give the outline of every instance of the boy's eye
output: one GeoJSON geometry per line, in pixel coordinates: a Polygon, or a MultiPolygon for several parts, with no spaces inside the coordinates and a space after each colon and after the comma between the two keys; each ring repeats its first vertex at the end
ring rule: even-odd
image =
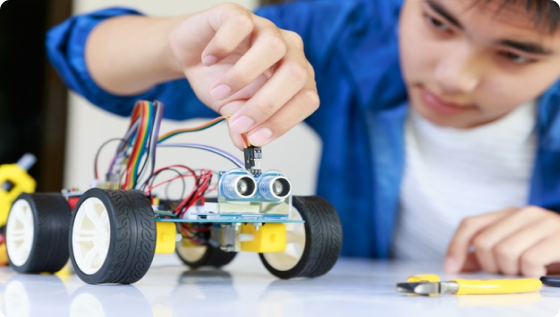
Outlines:
{"type": "Polygon", "coordinates": [[[439,30],[444,31],[448,31],[451,29],[445,23],[440,20],[429,15],[426,15],[426,18],[428,22],[429,23],[434,27],[439,30]]]}
{"type": "Polygon", "coordinates": [[[503,56],[510,61],[511,61],[517,64],[524,64],[532,62],[533,60],[529,58],[513,53],[509,52],[502,52],[501,55],[503,56]]]}

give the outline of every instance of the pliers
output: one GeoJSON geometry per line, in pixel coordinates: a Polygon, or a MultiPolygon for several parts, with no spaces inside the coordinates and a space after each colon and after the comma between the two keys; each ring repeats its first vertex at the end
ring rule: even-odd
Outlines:
{"type": "Polygon", "coordinates": [[[450,294],[461,295],[506,294],[532,292],[540,290],[542,286],[542,282],[536,278],[505,280],[474,280],[458,279],[447,281],[440,281],[439,276],[431,274],[425,274],[421,275],[415,275],[408,278],[406,283],[401,283],[397,284],[397,292],[422,295],[450,294]]]}

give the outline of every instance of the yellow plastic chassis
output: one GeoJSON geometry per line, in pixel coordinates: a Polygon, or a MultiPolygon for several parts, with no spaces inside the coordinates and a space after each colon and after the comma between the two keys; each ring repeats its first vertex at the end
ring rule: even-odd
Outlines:
{"type": "MultiPolygon", "coordinates": [[[[255,252],[259,253],[276,252],[283,252],[286,246],[286,228],[284,223],[267,223],[264,225],[242,224],[236,233],[237,239],[240,244],[240,250],[246,252],[255,252]]],[[[177,233],[176,230],[176,224],[172,222],[156,222],[157,237],[155,253],[173,253],[175,250],[177,233]]]]}

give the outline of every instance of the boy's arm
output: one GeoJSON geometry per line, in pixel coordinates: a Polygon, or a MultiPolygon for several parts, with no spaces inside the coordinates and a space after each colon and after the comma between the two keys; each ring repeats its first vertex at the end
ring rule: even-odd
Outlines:
{"type": "Polygon", "coordinates": [[[190,15],[167,18],[156,18],[139,15],[126,15],[112,18],[102,22],[91,31],[85,43],[85,61],[90,74],[98,85],[108,92],[118,95],[138,95],[161,83],[184,77],[183,68],[176,59],[170,47],[169,35],[184,19],[189,19],[190,15]]]}
{"type": "MultiPolygon", "coordinates": [[[[196,14],[174,18],[151,18],[139,16],[126,16],[75,25],[71,28],[84,28],[86,37],[71,39],[66,47],[55,46],[55,50],[49,49],[52,62],[56,65],[61,55],[52,52],[70,51],[71,55],[84,53],[86,60],[63,69],[71,58],[63,58],[62,67],[58,67],[61,73],[70,73],[68,85],[97,104],[103,104],[106,98],[113,106],[119,103],[109,98],[132,96],[152,99],[181,93],[179,80],[174,81],[173,91],[158,84],[171,80],[186,77],[197,97],[211,109],[222,114],[233,114],[229,121],[234,135],[248,131],[249,141],[257,145],[265,144],[281,135],[314,111],[319,104],[312,68],[305,57],[301,38],[295,33],[277,28],[273,23],[252,13],[239,5],[225,4],[196,14]],[[81,77],[91,76],[94,80],[89,82],[81,77]]],[[[234,140],[239,147],[240,140],[234,140]]]]}
{"type": "Polygon", "coordinates": [[[167,118],[179,120],[195,117],[209,117],[216,116],[215,112],[204,106],[196,97],[186,80],[182,79],[171,81],[151,88],[137,95],[115,95],[101,88],[92,78],[86,65],[85,54],[86,42],[92,30],[105,20],[115,17],[123,16],[142,15],[138,11],[122,8],[109,8],[87,14],[73,16],[51,30],[47,33],[46,42],[47,54],[51,63],[69,88],[88,99],[91,103],[113,113],[124,116],[129,116],[135,103],[139,99],[153,100],[158,99],[166,104],[164,115],[167,118]],[[188,107],[182,106],[186,104],[190,105],[188,107]]]}

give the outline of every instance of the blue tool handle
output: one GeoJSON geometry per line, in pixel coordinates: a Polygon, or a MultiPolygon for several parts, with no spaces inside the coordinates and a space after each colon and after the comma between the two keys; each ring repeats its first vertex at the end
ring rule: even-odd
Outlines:
{"type": "Polygon", "coordinates": [[[560,276],[542,276],[540,279],[543,284],[549,286],[556,287],[560,287],[560,276]]]}

